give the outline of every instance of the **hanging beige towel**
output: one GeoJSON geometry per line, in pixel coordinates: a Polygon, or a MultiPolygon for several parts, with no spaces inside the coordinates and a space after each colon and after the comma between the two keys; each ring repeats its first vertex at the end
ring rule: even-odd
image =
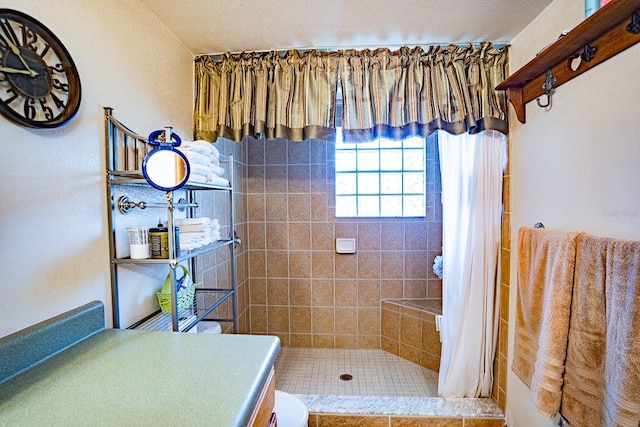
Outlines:
{"type": "Polygon", "coordinates": [[[585,235],[579,238],[572,309],[561,412],[572,426],[619,426],[638,427],[640,419],[640,243],[585,235]]]}
{"type": "Polygon", "coordinates": [[[581,233],[575,232],[554,231],[524,227],[519,230],[518,253],[518,281],[513,363],[512,370],[531,390],[533,402],[539,412],[549,417],[555,416],[560,408],[562,381],[568,334],[576,250],[577,238],[581,233]]]}

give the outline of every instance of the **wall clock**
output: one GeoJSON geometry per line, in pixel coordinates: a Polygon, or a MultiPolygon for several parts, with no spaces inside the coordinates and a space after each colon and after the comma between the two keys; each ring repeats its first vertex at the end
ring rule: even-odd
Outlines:
{"type": "Polygon", "coordinates": [[[81,86],[77,69],[68,51],[57,37],[44,24],[21,12],[8,9],[0,9],[0,113],[15,123],[35,128],[56,128],[68,123],[78,111],[81,97],[81,86]]]}

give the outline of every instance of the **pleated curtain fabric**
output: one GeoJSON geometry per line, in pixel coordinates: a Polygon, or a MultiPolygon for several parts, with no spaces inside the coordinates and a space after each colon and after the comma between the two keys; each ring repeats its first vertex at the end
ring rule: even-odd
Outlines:
{"type": "Polygon", "coordinates": [[[194,138],[212,141],[221,136],[237,142],[246,136],[269,139],[283,138],[293,141],[309,139],[335,140],[335,127],[338,54],[318,51],[299,52],[293,50],[283,54],[276,52],[234,55],[226,54],[215,60],[207,56],[197,58],[195,66],[197,88],[194,118],[194,138]]]}
{"type": "Polygon", "coordinates": [[[506,97],[504,93],[493,88],[506,78],[507,48],[497,49],[490,43],[482,43],[479,47],[465,46],[431,47],[425,52],[420,46],[413,49],[405,47],[393,52],[385,48],[372,51],[344,51],[340,58],[340,72],[343,106],[342,128],[345,141],[367,141],[381,137],[399,140],[412,136],[426,136],[439,129],[455,134],[469,133],[474,134],[486,130],[496,130],[506,134],[508,130],[506,97]]]}
{"type": "Polygon", "coordinates": [[[395,51],[385,48],[373,50],[347,50],[328,52],[318,50],[256,53],[226,54],[215,57],[201,56],[196,59],[195,68],[197,89],[194,116],[194,137],[213,141],[220,136],[236,141],[248,136],[267,139],[284,138],[294,141],[309,139],[333,140],[335,136],[336,113],[342,103],[341,124],[345,141],[368,141],[382,137],[399,140],[412,136],[427,136],[439,128],[453,134],[478,133],[484,130],[496,130],[506,134],[508,130],[506,94],[493,88],[506,78],[508,47],[496,48],[486,41],[477,46],[432,46],[427,49],[403,47],[395,51]]]}

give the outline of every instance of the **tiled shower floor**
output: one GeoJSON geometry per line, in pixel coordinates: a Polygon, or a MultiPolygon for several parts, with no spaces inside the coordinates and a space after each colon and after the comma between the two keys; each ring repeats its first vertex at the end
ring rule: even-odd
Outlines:
{"type": "Polygon", "coordinates": [[[339,395],[405,397],[432,397],[437,396],[438,373],[430,370],[382,350],[374,349],[322,349],[282,347],[275,362],[276,380],[276,388],[292,394],[313,395],[339,395]],[[352,380],[346,381],[339,378],[344,374],[352,375],[352,380]]]}

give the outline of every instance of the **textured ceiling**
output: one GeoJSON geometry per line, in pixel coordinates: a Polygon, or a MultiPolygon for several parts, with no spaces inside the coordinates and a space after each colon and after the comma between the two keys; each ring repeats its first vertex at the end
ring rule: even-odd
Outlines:
{"type": "Polygon", "coordinates": [[[139,0],[194,54],[287,49],[294,48],[352,47],[357,48],[386,46],[391,47],[476,42],[482,41],[509,42],[541,12],[552,0],[365,0],[139,0]]]}

